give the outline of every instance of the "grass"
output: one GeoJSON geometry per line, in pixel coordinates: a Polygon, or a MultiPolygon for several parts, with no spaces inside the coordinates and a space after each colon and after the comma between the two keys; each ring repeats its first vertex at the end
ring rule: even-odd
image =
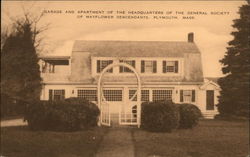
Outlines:
{"type": "Polygon", "coordinates": [[[135,151],[136,157],[160,156],[161,157],[246,157],[249,152],[249,133],[248,122],[232,122],[228,121],[208,120],[202,120],[198,126],[192,129],[180,130],[173,131],[172,133],[154,133],[141,130],[135,128],[132,133],[135,147],[135,151]]]}
{"type": "Polygon", "coordinates": [[[1,151],[0,156],[13,157],[73,157],[90,157],[94,156],[103,137],[107,129],[97,127],[86,131],[82,131],[66,133],[61,132],[41,131],[31,131],[26,127],[11,127],[7,128],[1,128],[1,151]]]}
{"type": "Polygon", "coordinates": [[[10,120],[19,119],[23,119],[23,116],[21,115],[17,115],[15,116],[11,116],[1,117],[1,121],[6,120],[10,120]]]}

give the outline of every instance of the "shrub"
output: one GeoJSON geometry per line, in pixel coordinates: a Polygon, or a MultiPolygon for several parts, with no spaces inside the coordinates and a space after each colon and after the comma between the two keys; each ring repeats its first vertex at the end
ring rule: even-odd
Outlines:
{"type": "Polygon", "coordinates": [[[142,104],[142,111],[141,120],[142,128],[143,128],[149,131],[158,132],[171,132],[172,130],[177,128],[179,123],[179,114],[178,109],[172,102],[168,101],[163,101],[161,102],[146,102],[142,104]]]}
{"type": "Polygon", "coordinates": [[[1,119],[4,118],[19,116],[23,116],[25,108],[26,102],[20,100],[14,99],[5,94],[2,94],[1,92],[1,119]]]}
{"type": "Polygon", "coordinates": [[[201,112],[198,107],[192,104],[178,104],[178,106],[180,114],[180,123],[179,128],[192,128],[198,124],[199,119],[202,115],[201,112]]]}
{"type": "Polygon", "coordinates": [[[29,127],[33,130],[44,130],[65,131],[74,131],[82,129],[86,129],[97,125],[99,113],[100,113],[98,107],[94,104],[88,101],[82,99],[76,98],[70,98],[65,100],[55,101],[38,101],[33,104],[28,106],[26,111],[25,118],[28,122],[29,127]]]}

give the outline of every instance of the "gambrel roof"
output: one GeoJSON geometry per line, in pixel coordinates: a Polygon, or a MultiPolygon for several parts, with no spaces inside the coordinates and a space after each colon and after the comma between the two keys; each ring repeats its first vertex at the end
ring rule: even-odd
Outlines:
{"type": "MultiPolygon", "coordinates": [[[[71,60],[71,75],[66,77],[63,81],[67,83],[96,84],[99,76],[92,76],[91,71],[91,67],[93,63],[91,63],[91,57],[114,57],[117,59],[125,57],[150,57],[161,57],[166,58],[168,57],[181,59],[184,60],[182,70],[183,75],[174,76],[168,75],[162,75],[160,76],[152,74],[153,75],[141,75],[141,79],[143,83],[168,83],[166,82],[173,83],[181,84],[192,83],[197,83],[202,84],[204,80],[201,59],[201,54],[199,50],[194,42],[189,42],[147,41],[78,41],[80,40],[74,42],[72,49],[71,60]]],[[[113,76],[104,78],[105,82],[115,83],[124,82],[136,82],[134,76],[121,76],[113,76]]],[[[46,82],[50,82],[49,80],[43,80],[46,82]]],[[[57,82],[59,82],[55,80],[51,82],[57,82]]]]}
{"type": "Polygon", "coordinates": [[[186,53],[200,53],[195,43],[191,42],[185,42],[153,41],[88,41],[76,40],[73,46],[72,52],[90,52],[91,56],[106,57],[183,57],[185,52],[186,53]]]}
{"type": "MultiPolygon", "coordinates": [[[[165,57],[181,58],[184,60],[183,71],[183,76],[164,76],[164,75],[160,77],[153,74],[152,76],[141,76],[142,82],[177,82],[181,83],[186,82],[203,82],[203,73],[202,69],[201,56],[200,52],[195,43],[191,42],[177,42],[155,41],[75,41],[72,50],[71,77],[71,81],[87,82],[92,79],[95,83],[96,78],[91,78],[91,64],[90,57],[113,57],[117,58],[122,57],[165,57]]],[[[131,78],[120,76],[108,78],[106,82],[112,82],[133,81],[133,78],[131,78]]]]}

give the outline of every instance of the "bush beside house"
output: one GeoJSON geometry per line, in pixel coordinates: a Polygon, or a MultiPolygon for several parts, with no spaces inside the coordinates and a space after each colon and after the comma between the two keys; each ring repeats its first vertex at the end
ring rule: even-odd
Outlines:
{"type": "Polygon", "coordinates": [[[200,111],[198,107],[192,104],[178,104],[179,111],[180,113],[180,117],[179,128],[192,128],[197,125],[200,117],[202,117],[201,111],[200,111]]]}
{"type": "Polygon", "coordinates": [[[175,105],[170,101],[164,101],[160,102],[146,102],[142,104],[142,109],[141,122],[142,128],[143,128],[150,131],[157,132],[170,132],[178,127],[179,123],[179,114],[177,106],[175,105]]]}
{"type": "Polygon", "coordinates": [[[158,132],[170,132],[175,129],[178,128],[192,128],[198,124],[199,119],[202,115],[201,112],[198,107],[192,104],[174,104],[173,102],[169,101],[162,101],[160,102],[146,102],[142,103],[142,109],[141,122],[142,128],[149,131],[158,132]]]}
{"type": "Polygon", "coordinates": [[[98,108],[95,104],[85,100],[77,98],[70,98],[65,100],[53,101],[39,101],[27,107],[25,115],[25,119],[26,119],[31,130],[41,130],[64,131],[74,131],[82,129],[87,129],[90,127],[96,126],[97,124],[99,113],[100,113],[98,108]]]}

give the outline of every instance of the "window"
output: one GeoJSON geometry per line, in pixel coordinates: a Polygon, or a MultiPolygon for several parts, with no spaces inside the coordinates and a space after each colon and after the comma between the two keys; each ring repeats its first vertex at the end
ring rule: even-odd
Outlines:
{"type": "Polygon", "coordinates": [[[103,94],[107,102],[108,101],[122,101],[122,90],[103,90],[103,94]]]}
{"type": "MultiPolygon", "coordinates": [[[[141,101],[149,101],[149,90],[141,90],[141,101]]],[[[134,95],[136,91],[137,90],[129,90],[129,99],[131,99],[134,95]]],[[[137,97],[136,95],[132,101],[137,101],[137,97]]]]}
{"type": "Polygon", "coordinates": [[[163,73],[178,73],[178,61],[163,61],[163,73]]]}
{"type": "Polygon", "coordinates": [[[149,101],[149,90],[141,90],[141,101],[149,101]]]}
{"type": "Polygon", "coordinates": [[[156,73],[157,71],[157,65],[156,61],[146,61],[142,60],[141,63],[141,73],[156,73]]]}
{"type": "MultiPolygon", "coordinates": [[[[120,60],[121,63],[126,63],[130,65],[135,68],[135,60],[120,60]]],[[[121,66],[120,67],[120,71],[119,69],[120,73],[131,73],[132,72],[129,68],[121,66]]]]}
{"type": "Polygon", "coordinates": [[[195,102],[195,90],[180,90],[180,102],[195,102]]]}
{"type": "Polygon", "coordinates": [[[78,90],[78,92],[77,93],[79,98],[81,98],[85,99],[89,101],[97,101],[97,90],[78,90]]]}
{"type": "MultiPolygon", "coordinates": [[[[97,73],[103,72],[101,71],[110,64],[114,63],[113,62],[112,60],[97,60],[97,73]]],[[[113,73],[113,68],[112,68],[107,71],[107,72],[112,73],[113,73]]]]}
{"type": "Polygon", "coordinates": [[[159,101],[168,100],[172,100],[172,90],[153,90],[153,101],[159,101]]]}
{"type": "MultiPolygon", "coordinates": [[[[137,90],[129,90],[129,99],[131,99],[133,97],[137,90]]],[[[132,101],[137,101],[137,94],[133,99],[132,101]]]]}
{"type": "Polygon", "coordinates": [[[61,100],[65,98],[65,90],[51,90],[50,88],[49,93],[49,100],[61,100]]]}

